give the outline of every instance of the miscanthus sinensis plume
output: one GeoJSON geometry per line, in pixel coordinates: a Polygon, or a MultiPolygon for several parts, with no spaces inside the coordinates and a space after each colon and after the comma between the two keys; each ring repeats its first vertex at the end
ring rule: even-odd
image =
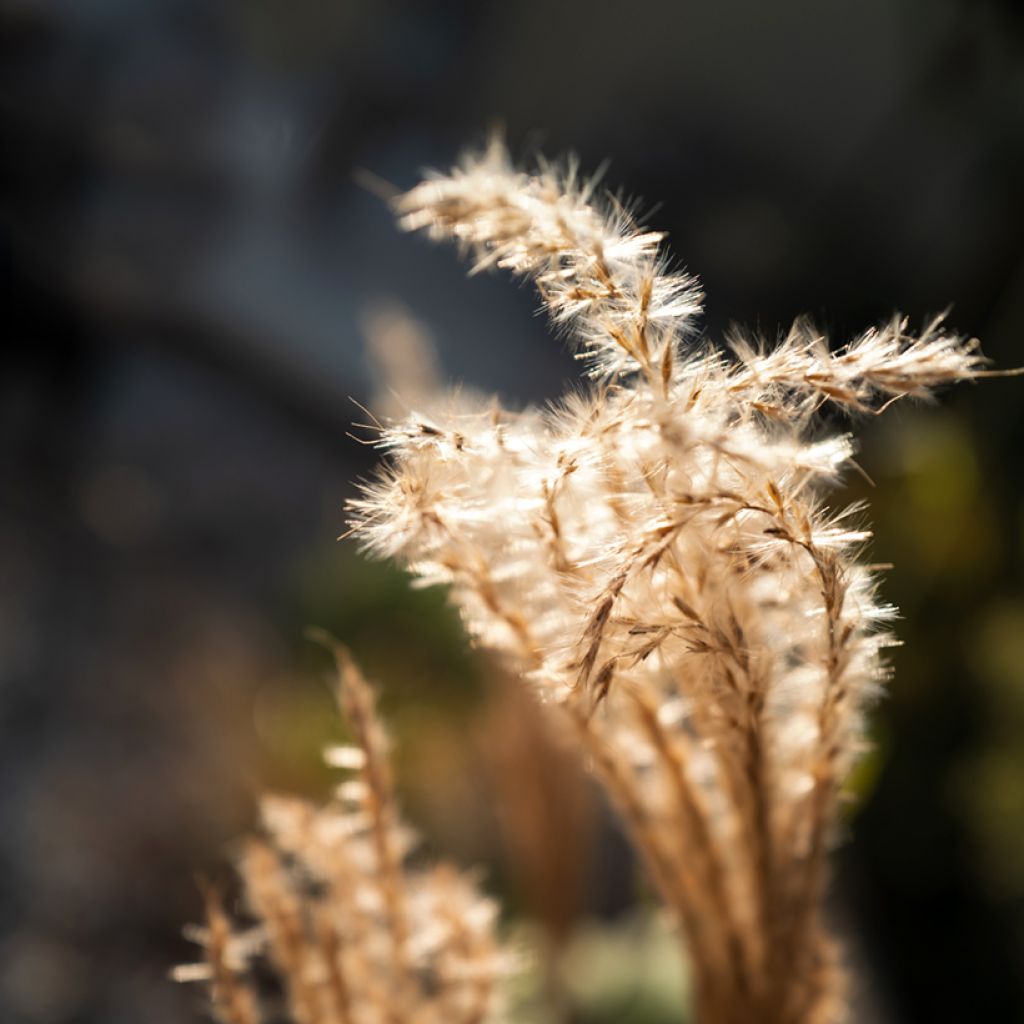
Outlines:
{"type": "Polygon", "coordinates": [[[263,835],[245,843],[238,864],[247,928],[230,918],[218,893],[209,888],[205,893],[206,925],[191,932],[204,951],[204,962],[176,969],[177,980],[207,982],[214,1017],[223,1024],[259,1024],[283,1019],[298,1024],[483,1024],[503,1016],[499,982],[511,963],[494,935],[495,906],[478,892],[474,879],[451,866],[410,862],[417,837],[399,818],[388,757],[388,738],[376,711],[374,693],[344,649],[321,637],[337,653],[338,698],[355,742],[326,751],[327,761],[348,774],[331,803],[320,807],[296,798],[267,797],[262,804],[263,835]]]}
{"type": "Polygon", "coordinates": [[[694,277],[674,269],[662,250],[663,239],[567,165],[520,172],[495,142],[395,200],[400,226],[456,243],[477,270],[499,267],[532,280],[554,323],[571,338],[593,382],[551,409],[506,410],[494,402],[428,399],[414,414],[385,423],[378,438],[387,464],[351,506],[354,530],[367,550],[402,562],[425,583],[446,584],[476,642],[495,651],[566,723],[621,814],[658,892],[681,926],[692,967],[696,1014],[706,1024],[832,1022],[844,1018],[844,973],[821,916],[827,853],[843,781],[863,744],[863,715],[885,679],[884,650],[893,610],[878,599],[873,573],[858,554],[868,536],[860,509],[830,509],[825,498],[854,452],[848,435],[823,433],[815,414],[827,403],[856,414],[981,374],[977,344],[957,336],[938,317],[915,335],[899,316],[838,348],[802,320],[772,349],[737,335],[723,349],[698,340],[701,291],[694,277]]]}

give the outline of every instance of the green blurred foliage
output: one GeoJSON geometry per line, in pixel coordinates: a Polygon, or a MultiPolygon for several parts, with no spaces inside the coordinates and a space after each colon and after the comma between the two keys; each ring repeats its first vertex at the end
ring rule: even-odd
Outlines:
{"type": "Polygon", "coordinates": [[[522,966],[511,983],[511,1020],[527,1024],[555,1024],[560,1020],[570,1020],[578,1024],[686,1024],[691,1019],[688,1009],[688,980],[678,941],[662,914],[648,907],[641,907],[611,922],[590,918],[581,921],[566,945],[560,950],[545,947],[543,936],[527,922],[521,922],[510,932],[509,943],[524,952],[522,966]]]}
{"type": "MultiPolygon", "coordinates": [[[[1024,895],[1024,658],[1024,603],[1020,591],[1024,534],[1019,529],[1022,508],[1012,443],[1015,382],[985,381],[988,404],[969,392],[944,397],[940,409],[905,404],[878,422],[864,424],[861,464],[875,484],[853,478],[845,489],[850,500],[867,499],[874,536],[868,558],[894,566],[881,579],[882,594],[901,609],[893,629],[902,645],[890,652],[894,677],[872,715],[871,731],[877,742],[875,755],[858,770],[879,773],[853,824],[854,846],[882,901],[876,913],[885,926],[873,939],[883,959],[887,943],[904,947],[924,927],[959,957],[964,973],[979,990],[1002,976],[1001,956],[1024,957],[1024,937],[1012,922],[1012,905],[1024,895]],[[898,910],[885,893],[897,894],[902,903],[898,910]]],[[[921,957],[922,984],[928,966],[921,957]]]]}

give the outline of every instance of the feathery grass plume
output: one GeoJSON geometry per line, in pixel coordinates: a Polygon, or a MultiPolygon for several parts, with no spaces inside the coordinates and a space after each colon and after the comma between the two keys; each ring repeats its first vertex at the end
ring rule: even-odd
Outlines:
{"type": "Polygon", "coordinates": [[[598,180],[581,181],[574,163],[562,173],[547,166],[536,176],[516,172],[503,145],[496,138],[482,155],[471,155],[449,175],[430,178],[396,202],[402,226],[409,230],[426,229],[434,238],[453,238],[474,257],[474,273],[496,265],[533,280],[555,322],[571,327],[597,365],[597,372],[611,375],[640,368],[649,374],[671,360],[678,331],[700,311],[701,292],[688,274],[670,272],[658,251],[663,234],[638,228],[628,210],[620,204],[604,212],[589,204],[598,180]]]}
{"type": "Polygon", "coordinates": [[[351,506],[353,528],[369,552],[400,560],[426,583],[445,583],[475,641],[500,653],[551,709],[573,724],[583,751],[623,817],[659,894],[681,923],[692,965],[697,1017],[708,1024],[823,1024],[844,1018],[844,973],[821,916],[827,854],[842,782],[863,744],[862,714],[886,677],[882,654],[893,609],[879,602],[872,573],[857,557],[868,535],[858,509],[830,510],[823,497],[853,454],[850,438],[812,433],[814,412],[826,401],[858,413],[982,374],[977,344],[950,333],[938,317],[917,337],[899,316],[836,351],[804,320],[773,350],[734,336],[730,351],[688,344],[701,295],[693,277],[669,271],[658,232],[647,231],[618,201],[602,200],[572,165],[519,172],[497,142],[445,175],[434,175],[394,202],[401,227],[453,240],[472,255],[475,271],[497,265],[532,279],[555,323],[567,325],[598,383],[547,412],[458,404],[387,423],[378,441],[391,459],[351,506]]]}
{"type": "Polygon", "coordinates": [[[224,1024],[255,1024],[280,1017],[282,1008],[294,1024],[380,1024],[415,1021],[425,1024],[485,1024],[501,1015],[500,981],[510,965],[494,934],[495,906],[479,894],[472,878],[445,864],[413,868],[407,860],[416,838],[398,817],[388,757],[388,740],[376,712],[374,693],[344,649],[319,635],[335,652],[339,670],[338,699],[355,743],[327,750],[327,762],[352,776],[338,787],[334,801],[323,808],[289,797],[266,797],[261,808],[265,835],[247,842],[238,863],[246,909],[255,923],[246,929],[233,925],[215,893],[205,892],[207,923],[192,934],[204,949],[206,963],[178,968],[177,979],[208,981],[214,1017],[224,1024]],[[270,971],[282,996],[271,1000],[257,976],[270,971]]]}

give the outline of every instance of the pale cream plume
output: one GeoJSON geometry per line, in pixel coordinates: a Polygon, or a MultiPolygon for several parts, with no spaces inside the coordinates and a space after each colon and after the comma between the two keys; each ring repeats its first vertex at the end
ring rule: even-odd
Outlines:
{"type": "Polygon", "coordinates": [[[843,972],[821,918],[827,854],[842,782],[863,744],[863,714],[886,677],[881,653],[892,609],[878,602],[871,571],[857,559],[867,533],[859,509],[832,511],[823,500],[854,451],[848,436],[821,436],[812,415],[827,400],[856,413],[980,374],[978,347],[946,331],[940,317],[914,337],[900,317],[835,351],[803,320],[772,350],[735,336],[729,350],[700,347],[692,339],[701,294],[693,277],[668,270],[660,233],[648,231],[569,166],[517,171],[498,142],[394,201],[401,226],[454,241],[472,254],[475,270],[498,266],[532,279],[555,323],[565,324],[599,383],[548,412],[459,405],[393,420],[380,435],[389,463],[351,506],[354,529],[368,551],[400,560],[426,583],[446,583],[475,641],[498,652],[553,711],[572,724],[591,765],[618,806],[657,888],[683,927],[694,972],[698,1015],[709,1024],[800,1024],[842,1020],[845,1004],[843,972]]]}

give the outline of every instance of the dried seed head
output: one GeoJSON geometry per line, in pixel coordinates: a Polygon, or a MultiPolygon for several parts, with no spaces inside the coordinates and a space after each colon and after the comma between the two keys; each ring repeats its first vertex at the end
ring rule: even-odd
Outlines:
{"type": "Polygon", "coordinates": [[[841,783],[862,744],[862,716],[886,675],[881,656],[891,610],[877,601],[872,572],[857,559],[866,538],[858,509],[832,512],[823,499],[853,454],[848,436],[822,436],[813,414],[826,401],[858,413],[982,374],[978,346],[947,331],[940,316],[915,337],[899,316],[836,350],[803,319],[772,349],[733,334],[728,351],[691,345],[701,295],[693,277],[668,270],[660,234],[641,227],[620,203],[598,197],[595,181],[581,181],[573,164],[517,171],[498,142],[443,175],[435,175],[394,202],[401,226],[455,242],[472,257],[474,270],[501,267],[533,280],[554,322],[568,328],[601,384],[545,413],[432,401],[429,422],[415,415],[386,424],[379,439],[389,465],[350,507],[353,528],[367,550],[399,559],[426,583],[446,583],[475,641],[499,652],[552,708],[567,711],[600,778],[622,811],[661,893],[685,927],[697,981],[699,1010],[714,1022],[833,1020],[841,976],[819,918],[825,857],[841,783]]]}

